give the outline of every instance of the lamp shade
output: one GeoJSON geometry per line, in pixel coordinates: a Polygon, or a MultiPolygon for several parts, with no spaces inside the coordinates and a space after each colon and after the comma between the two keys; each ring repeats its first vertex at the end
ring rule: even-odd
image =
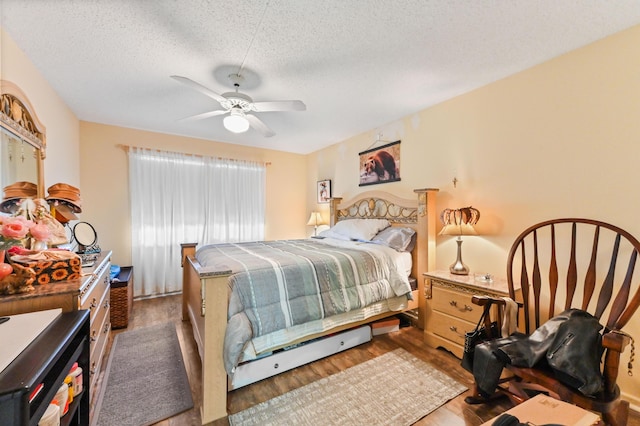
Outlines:
{"type": "Polygon", "coordinates": [[[471,224],[463,224],[456,225],[458,224],[449,224],[444,226],[438,235],[477,235],[477,232],[471,224]]]}
{"type": "Polygon", "coordinates": [[[317,226],[323,224],[323,220],[321,214],[318,212],[313,211],[315,212],[311,212],[311,214],[307,223],[308,226],[317,226]]]}
{"type": "Polygon", "coordinates": [[[473,227],[478,221],[480,217],[480,212],[476,209],[470,206],[457,209],[444,209],[441,213],[441,220],[444,226],[439,235],[476,235],[477,233],[473,227]]]}
{"type": "Polygon", "coordinates": [[[236,111],[232,109],[229,115],[223,119],[223,124],[226,129],[232,132],[237,133],[243,133],[249,129],[249,123],[247,119],[243,113],[236,111]]]}

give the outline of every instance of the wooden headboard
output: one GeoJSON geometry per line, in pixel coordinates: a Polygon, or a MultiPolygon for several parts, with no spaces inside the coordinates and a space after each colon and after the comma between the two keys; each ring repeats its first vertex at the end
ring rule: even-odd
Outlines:
{"type": "Polygon", "coordinates": [[[382,191],[370,191],[359,194],[355,198],[345,201],[340,198],[331,198],[330,207],[331,227],[340,220],[353,219],[388,219],[395,226],[406,226],[415,229],[417,234],[416,245],[412,253],[413,263],[411,275],[418,280],[419,285],[423,282],[422,273],[435,269],[436,220],[437,216],[435,204],[435,200],[438,189],[429,188],[414,190],[416,197],[412,199],[404,199],[382,191]]]}

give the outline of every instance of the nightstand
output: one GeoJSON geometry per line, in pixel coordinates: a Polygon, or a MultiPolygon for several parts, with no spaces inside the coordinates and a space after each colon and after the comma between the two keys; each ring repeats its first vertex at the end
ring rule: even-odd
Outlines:
{"type": "MultiPolygon", "coordinates": [[[[459,358],[462,357],[465,333],[474,329],[482,313],[482,307],[471,303],[472,295],[484,295],[496,297],[508,297],[508,289],[506,279],[493,277],[492,281],[485,281],[476,279],[473,274],[467,275],[454,275],[447,271],[436,271],[424,273],[424,296],[426,300],[425,329],[425,342],[434,348],[441,347],[451,352],[459,358]]],[[[498,307],[495,307],[491,315],[496,315],[498,307]]],[[[520,299],[519,288],[515,298],[520,299]]]]}

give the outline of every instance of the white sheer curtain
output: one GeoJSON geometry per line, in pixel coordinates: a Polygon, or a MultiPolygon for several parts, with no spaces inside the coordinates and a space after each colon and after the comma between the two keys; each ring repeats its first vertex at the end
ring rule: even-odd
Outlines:
{"type": "Polygon", "coordinates": [[[131,147],[129,151],[129,172],[131,212],[132,261],[135,269],[134,296],[146,296],[161,295],[181,290],[180,243],[196,242],[200,245],[211,243],[264,240],[265,181],[266,169],[262,163],[196,156],[131,147]]]}

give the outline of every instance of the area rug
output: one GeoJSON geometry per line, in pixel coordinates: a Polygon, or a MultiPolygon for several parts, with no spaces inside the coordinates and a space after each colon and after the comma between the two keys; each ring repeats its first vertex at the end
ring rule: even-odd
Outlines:
{"type": "Polygon", "coordinates": [[[97,401],[93,424],[97,426],[120,426],[127,425],[136,426],[149,425],[194,407],[191,392],[177,335],[175,325],[171,323],[158,325],[124,332],[116,335],[109,357],[102,390],[97,401]]]}
{"type": "Polygon", "coordinates": [[[451,399],[466,391],[466,387],[430,365],[418,359],[403,349],[397,349],[390,352],[262,403],[233,415],[229,416],[229,422],[232,426],[247,425],[342,425],[411,425],[451,399]]]}

